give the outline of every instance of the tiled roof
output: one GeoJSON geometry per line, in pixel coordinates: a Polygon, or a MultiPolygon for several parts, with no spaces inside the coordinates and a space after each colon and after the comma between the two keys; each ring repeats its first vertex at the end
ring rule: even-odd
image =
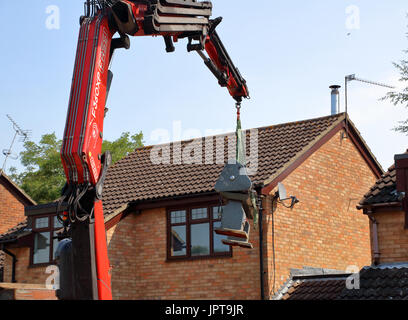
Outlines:
{"type": "Polygon", "coordinates": [[[14,227],[10,229],[6,232],[0,235],[0,243],[8,242],[17,239],[17,237],[22,235],[27,227],[27,220],[25,220],[25,221],[18,224],[14,227]]]}
{"type": "MultiPolygon", "coordinates": [[[[22,235],[22,234],[26,232],[24,231],[27,227],[27,221],[25,221],[20,223],[6,232],[0,235],[0,243],[9,242],[14,240],[18,238],[17,237],[22,235]]],[[[2,274],[2,270],[4,267],[5,256],[4,252],[0,250],[0,275],[2,274]]]]}
{"type": "Polygon", "coordinates": [[[303,276],[295,277],[289,281],[287,283],[277,296],[279,300],[335,300],[343,290],[345,287],[345,281],[348,275],[344,275],[334,274],[336,275],[322,276],[303,276]]]}
{"type": "Polygon", "coordinates": [[[397,202],[401,201],[401,195],[396,189],[396,172],[395,165],[392,165],[387,172],[383,174],[381,178],[377,181],[367,194],[365,194],[363,198],[360,202],[360,205],[368,205],[384,203],[388,203],[397,202]]]}
{"type": "Polygon", "coordinates": [[[347,289],[343,290],[337,299],[346,300],[408,300],[408,263],[404,266],[396,267],[392,266],[384,267],[369,267],[363,268],[360,272],[360,289],[349,290],[347,289]]]}
{"type": "MultiPolygon", "coordinates": [[[[374,267],[365,267],[359,271],[359,289],[348,289],[346,280],[350,275],[345,274],[341,275],[336,274],[321,276],[306,276],[292,277],[274,298],[281,300],[402,300],[400,299],[408,300],[408,264],[393,265],[374,267]]],[[[354,277],[352,284],[356,283],[358,277],[354,277]]]]}
{"type": "MultiPolygon", "coordinates": [[[[216,164],[215,155],[211,164],[205,164],[205,142],[211,141],[215,151],[216,141],[224,141],[217,146],[220,153],[224,153],[224,164],[228,159],[228,139],[234,138],[234,133],[199,139],[203,146],[200,164],[153,164],[150,157],[154,147],[145,147],[136,150],[110,168],[105,181],[103,197],[105,213],[110,214],[123,205],[131,202],[173,197],[183,195],[213,192],[215,183],[224,165],[223,163],[216,164]],[[220,150],[224,147],[224,151],[220,150]]],[[[258,133],[258,169],[256,174],[250,177],[254,183],[262,183],[276,174],[314,144],[318,140],[345,119],[345,113],[331,116],[255,129],[258,133]]],[[[249,130],[247,130],[247,154],[250,155],[249,130]]],[[[182,151],[193,140],[180,142],[182,151]]],[[[174,143],[160,146],[164,151],[168,147],[173,150],[174,143]]],[[[171,151],[171,159],[173,159],[173,152],[171,151]]]]}

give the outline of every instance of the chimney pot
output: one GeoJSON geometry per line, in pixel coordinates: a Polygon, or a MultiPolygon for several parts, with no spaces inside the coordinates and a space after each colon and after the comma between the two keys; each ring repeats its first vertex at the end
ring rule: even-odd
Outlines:
{"type": "Polygon", "coordinates": [[[335,115],[339,113],[339,103],[340,105],[339,98],[339,89],[342,87],[338,85],[333,85],[329,87],[331,90],[331,115],[335,115]]]}

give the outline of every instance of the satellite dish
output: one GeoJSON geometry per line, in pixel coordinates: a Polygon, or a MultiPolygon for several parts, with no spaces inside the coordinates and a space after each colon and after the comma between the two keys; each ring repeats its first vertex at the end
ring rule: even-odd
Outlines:
{"type": "Polygon", "coordinates": [[[283,200],[287,199],[287,194],[285,186],[280,182],[278,184],[278,195],[280,200],[283,200]]]}
{"type": "Polygon", "coordinates": [[[278,185],[278,190],[275,195],[275,198],[278,198],[281,204],[283,204],[285,207],[293,209],[296,203],[300,202],[299,201],[296,197],[297,196],[292,196],[288,197],[287,194],[285,186],[284,187],[283,183],[279,182],[278,185]],[[291,200],[291,202],[289,206],[284,204],[285,200],[291,200]]]}

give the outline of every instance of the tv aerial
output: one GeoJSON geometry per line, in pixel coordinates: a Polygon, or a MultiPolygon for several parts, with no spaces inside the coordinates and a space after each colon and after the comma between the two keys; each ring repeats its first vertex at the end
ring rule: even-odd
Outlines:
{"type": "MultiPolygon", "coordinates": [[[[395,89],[395,87],[387,84],[382,83],[364,79],[358,77],[357,78],[355,74],[352,74],[345,76],[345,113],[348,114],[348,84],[353,81],[356,81],[376,86],[381,87],[392,89],[395,89]]],[[[346,137],[348,134],[348,119],[346,116],[346,137]]]]}
{"type": "Polygon", "coordinates": [[[8,158],[15,160],[18,159],[18,155],[14,154],[12,151],[12,149],[17,137],[19,137],[19,141],[23,143],[28,140],[31,133],[31,130],[22,130],[18,124],[13,120],[11,116],[7,114],[7,118],[12,122],[13,128],[15,132],[14,136],[11,143],[10,147],[7,149],[2,150],[2,152],[5,157],[2,168],[2,172],[4,172],[6,164],[8,158]]]}

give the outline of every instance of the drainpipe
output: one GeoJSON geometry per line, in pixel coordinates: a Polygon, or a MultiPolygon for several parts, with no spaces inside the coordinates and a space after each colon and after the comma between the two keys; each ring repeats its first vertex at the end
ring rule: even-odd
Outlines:
{"type": "Polygon", "coordinates": [[[259,217],[259,240],[260,260],[260,275],[261,295],[261,300],[265,300],[264,285],[264,272],[263,251],[263,214],[262,199],[260,196],[259,217]]]}
{"type": "MultiPolygon", "coordinates": [[[[16,255],[15,255],[11,252],[9,250],[5,249],[4,244],[2,246],[2,251],[8,255],[12,257],[12,283],[16,283],[16,264],[17,260],[16,255]]],[[[3,278],[2,280],[4,280],[3,278]]]]}
{"type": "Polygon", "coordinates": [[[259,232],[259,245],[260,267],[260,290],[261,300],[265,300],[264,283],[264,274],[263,243],[263,209],[262,196],[261,189],[257,190],[256,190],[258,194],[259,218],[258,216],[259,232]]]}
{"type": "Polygon", "coordinates": [[[374,265],[378,265],[380,262],[380,254],[378,240],[378,223],[376,219],[369,214],[372,212],[369,212],[368,215],[369,218],[372,223],[373,241],[373,261],[374,265]]]}

